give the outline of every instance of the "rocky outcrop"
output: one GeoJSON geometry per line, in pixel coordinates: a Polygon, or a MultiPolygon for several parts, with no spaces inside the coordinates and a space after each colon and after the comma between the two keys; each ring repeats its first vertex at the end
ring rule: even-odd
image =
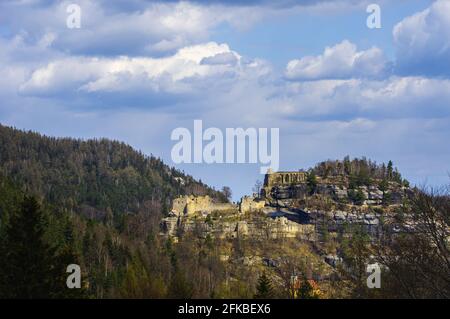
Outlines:
{"type": "Polygon", "coordinates": [[[355,186],[355,182],[345,175],[330,176],[326,178],[317,176],[312,190],[307,177],[309,173],[299,172],[270,172],[266,174],[264,186],[259,196],[244,196],[238,205],[227,203],[217,203],[208,196],[182,196],[174,200],[171,212],[162,222],[163,235],[176,236],[183,232],[194,232],[199,236],[205,236],[209,235],[219,238],[231,238],[242,237],[263,239],[268,238],[295,238],[314,239],[317,233],[323,230],[324,224],[330,232],[340,231],[344,226],[355,224],[364,226],[370,234],[376,235],[386,220],[387,206],[400,204],[411,190],[396,182],[371,179],[371,185],[365,186],[355,186]]]}
{"type": "Polygon", "coordinates": [[[305,225],[293,222],[284,217],[272,218],[261,216],[256,217],[245,220],[226,220],[218,219],[213,221],[210,219],[182,219],[177,216],[170,216],[163,219],[162,224],[163,234],[171,236],[178,236],[178,231],[185,232],[193,232],[202,237],[210,236],[223,239],[238,238],[268,239],[283,238],[301,238],[307,240],[314,240],[315,232],[314,225],[311,224],[305,225]]]}
{"type": "MultiPolygon", "coordinates": [[[[321,229],[325,225],[329,231],[337,231],[347,225],[360,225],[364,227],[369,234],[376,235],[381,229],[384,226],[381,221],[382,217],[381,213],[368,212],[364,213],[356,210],[347,212],[342,210],[330,211],[311,210],[306,212],[310,217],[309,223],[317,225],[321,225],[321,229]]],[[[385,222],[388,217],[384,216],[385,222]]]]}
{"type": "Polygon", "coordinates": [[[261,194],[269,205],[274,206],[288,207],[292,205],[292,200],[305,199],[309,197],[312,193],[328,197],[336,202],[358,205],[384,205],[401,204],[410,189],[404,186],[398,181],[378,179],[374,178],[364,181],[365,185],[356,187],[354,177],[343,174],[338,175],[314,176],[315,184],[308,186],[308,173],[301,171],[295,172],[268,172],[265,177],[264,183],[261,194]],[[383,189],[380,188],[382,184],[383,189]]]}
{"type": "MultiPolygon", "coordinates": [[[[329,184],[318,184],[314,192],[316,194],[328,197],[336,202],[343,203],[347,203],[361,205],[373,205],[371,206],[381,205],[387,203],[391,205],[400,204],[410,190],[399,185],[391,185],[388,189],[383,192],[377,185],[365,186],[361,186],[350,189],[343,185],[329,184]],[[362,195],[362,200],[359,202],[355,201],[355,194],[362,195]]],[[[297,184],[299,185],[275,186],[269,189],[271,190],[266,189],[263,193],[266,201],[269,205],[274,206],[289,207],[292,203],[292,199],[307,199],[310,195],[306,184],[297,184]]]]}

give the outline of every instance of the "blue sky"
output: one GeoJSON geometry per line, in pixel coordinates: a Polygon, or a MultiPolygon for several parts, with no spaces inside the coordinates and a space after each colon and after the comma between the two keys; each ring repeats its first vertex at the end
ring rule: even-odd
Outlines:
{"type": "MultiPolygon", "coordinates": [[[[295,14],[273,18],[267,21],[257,23],[247,30],[238,32],[227,24],[218,29],[214,34],[217,41],[227,43],[242,54],[249,56],[257,56],[269,60],[275,65],[283,68],[289,60],[297,58],[301,55],[316,55],[322,53],[324,47],[341,41],[345,38],[365,48],[375,45],[383,50],[389,57],[394,58],[394,48],[392,44],[392,28],[405,17],[426,9],[432,1],[415,0],[405,1],[379,1],[382,9],[382,29],[377,31],[363,27],[368,15],[365,10],[358,6],[348,8],[325,13],[321,12],[301,11],[295,14]],[[274,50],[272,46],[274,44],[283,48],[282,50],[274,50]]],[[[373,1],[369,3],[377,3],[373,1]]]]}
{"type": "MultiPolygon", "coordinates": [[[[450,0],[432,0],[367,1],[363,0],[203,1],[185,2],[75,0],[71,1],[9,0],[0,2],[0,123],[56,136],[89,137],[107,137],[124,141],[148,154],[159,156],[172,166],[170,133],[179,126],[192,129],[194,119],[202,119],[205,127],[280,128],[280,170],[307,168],[322,160],[341,158],[347,155],[368,157],[379,162],[393,160],[405,177],[418,184],[442,185],[447,183],[450,170],[450,30],[450,0]],[[366,27],[367,5],[377,3],[381,9],[382,29],[370,29],[366,27]],[[81,7],[81,29],[70,29],[66,27],[67,6],[74,3],[81,7]]],[[[259,173],[260,164],[185,164],[176,166],[218,188],[224,185],[232,186],[236,198],[251,191],[255,180],[264,178],[259,173]]]]}

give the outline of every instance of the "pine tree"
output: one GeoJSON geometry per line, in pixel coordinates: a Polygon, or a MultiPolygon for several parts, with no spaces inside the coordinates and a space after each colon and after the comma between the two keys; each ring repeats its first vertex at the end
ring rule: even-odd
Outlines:
{"type": "Polygon", "coordinates": [[[2,245],[0,261],[0,275],[2,283],[0,294],[4,297],[9,298],[50,298],[51,284],[53,278],[49,278],[50,273],[49,262],[52,256],[52,250],[44,241],[44,220],[42,212],[36,200],[31,197],[26,197],[23,202],[19,213],[12,216],[5,235],[2,245]]]}
{"type": "Polygon", "coordinates": [[[273,290],[270,279],[267,276],[265,272],[263,272],[263,274],[259,277],[258,282],[257,288],[257,292],[254,297],[254,298],[259,299],[269,299],[273,297],[273,290]]]}
{"type": "Polygon", "coordinates": [[[60,255],[56,255],[56,249],[48,244],[45,239],[47,224],[46,215],[34,197],[25,197],[18,212],[12,215],[5,231],[0,249],[0,297],[7,298],[47,298],[80,297],[79,291],[75,292],[69,290],[65,285],[67,265],[76,261],[70,247],[66,247],[60,255]]]}
{"type": "Polygon", "coordinates": [[[316,192],[317,186],[317,181],[316,176],[313,170],[307,174],[307,186],[308,192],[311,196],[312,195],[316,192]]]}
{"type": "Polygon", "coordinates": [[[388,176],[387,175],[388,180],[392,180],[393,176],[393,162],[391,160],[388,163],[387,170],[387,174],[388,176]]]}

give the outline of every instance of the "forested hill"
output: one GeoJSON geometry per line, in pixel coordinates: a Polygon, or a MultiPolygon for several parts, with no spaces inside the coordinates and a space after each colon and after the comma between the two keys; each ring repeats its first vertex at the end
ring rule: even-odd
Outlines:
{"type": "Polygon", "coordinates": [[[129,212],[136,212],[145,204],[149,202],[160,207],[163,212],[172,199],[179,194],[208,194],[221,200],[225,200],[222,194],[193,179],[192,177],[166,165],[159,159],[152,156],[146,156],[123,143],[106,139],[84,141],[79,139],[47,137],[37,133],[23,131],[0,125],[0,175],[8,177],[27,192],[43,197],[50,203],[91,216],[100,217],[108,213],[119,214],[129,212]]]}

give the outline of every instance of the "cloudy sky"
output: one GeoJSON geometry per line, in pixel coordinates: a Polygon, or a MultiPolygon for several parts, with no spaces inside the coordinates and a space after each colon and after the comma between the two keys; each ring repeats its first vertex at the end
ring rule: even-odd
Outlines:
{"type": "MultiPolygon", "coordinates": [[[[193,128],[193,119],[202,119],[204,127],[233,128],[280,128],[280,170],[294,170],[309,167],[319,161],[350,156],[365,156],[379,162],[393,160],[405,177],[415,183],[437,185],[447,183],[450,167],[450,0],[371,0],[281,0],[163,2],[139,0],[81,0],[63,1],[41,0],[2,0],[0,4],[0,123],[55,136],[90,137],[107,137],[127,142],[144,153],[158,156],[171,166],[171,131],[178,127],[193,128]],[[381,29],[369,29],[366,24],[368,5],[374,1],[381,7],[381,29]],[[77,4],[81,9],[81,28],[67,28],[69,4],[77,4]]],[[[185,164],[176,166],[216,187],[230,185],[236,197],[251,191],[256,179],[264,178],[259,173],[260,164],[185,164]]]]}

